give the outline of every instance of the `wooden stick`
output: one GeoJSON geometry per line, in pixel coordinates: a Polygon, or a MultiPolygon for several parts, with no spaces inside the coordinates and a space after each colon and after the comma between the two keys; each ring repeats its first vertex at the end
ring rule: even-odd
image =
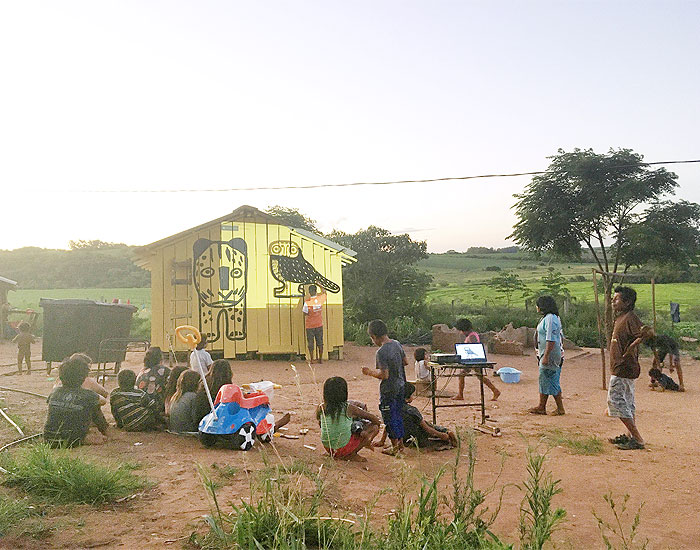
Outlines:
{"type": "Polygon", "coordinates": [[[25,436],[24,432],[22,430],[7,414],[1,407],[0,409],[0,415],[1,415],[19,432],[20,436],[25,436]]]}
{"type": "Polygon", "coordinates": [[[0,386],[0,390],[7,391],[12,391],[20,393],[26,394],[45,399],[48,399],[48,396],[43,395],[19,389],[0,386]]]}
{"type": "Polygon", "coordinates": [[[593,280],[597,319],[598,333],[600,345],[602,370],[602,389],[607,389],[606,370],[606,364],[603,334],[599,303],[598,291],[597,284],[596,269],[593,269],[593,280]]]}
{"type": "Polygon", "coordinates": [[[654,333],[656,333],[657,327],[656,309],[655,294],[655,279],[653,278],[652,277],[651,282],[652,299],[653,321],[653,325],[654,333]]]}

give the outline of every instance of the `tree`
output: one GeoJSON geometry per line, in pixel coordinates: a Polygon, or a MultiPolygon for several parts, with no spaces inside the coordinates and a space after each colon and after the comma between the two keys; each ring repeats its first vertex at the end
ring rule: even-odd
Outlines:
{"type": "Polygon", "coordinates": [[[507,306],[510,307],[512,295],[519,290],[524,293],[528,290],[518,274],[508,271],[504,271],[488,281],[488,285],[494,289],[498,293],[503,294],[506,299],[507,306]]]}
{"type": "Polygon", "coordinates": [[[626,270],[631,266],[648,266],[655,272],[655,266],[666,265],[678,269],[688,269],[689,264],[696,264],[700,253],[700,205],[684,201],[675,203],[668,201],[660,201],[645,211],[640,221],[632,225],[629,230],[629,241],[623,245],[621,254],[626,270]]]}
{"type": "Polygon", "coordinates": [[[639,221],[638,208],[656,202],[665,195],[675,193],[677,176],[664,168],[652,169],[643,162],[643,156],[628,149],[611,149],[605,154],[598,154],[591,150],[576,149],[569,153],[560,149],[545,172],[534,177],[521,194],[517,194],[515,208],[518,220],[510,237],[518,244],[535,253],[550,252],[568,258],[580,258],[582,243],[588,248],[601,272],[605,290],[605,321],[608,338],[612,332],[613,317],[611,295],[615,273],[619,270],[625,245],[630,242],[630,228],[639,221]]]}
{"type": "Polygon", "coordinates": [[[414,242],[407,234],[393,235],[386,229],[372,226],[351,235],[336,230],[327,237],[357,252],[357,262],[345,267],[343,272],[344,296],[344,309],[347,317],[356,322],[365,322],[379,318],[386,320],[400,316],[419,317],[423,313],[427,291],[432,278],[416,268],[414,264],[427,256],[427,246],[425,241],[414,242]]]}
{"type": "Polygon", "coordinates": [[[541,290],[541,294],[546,294],[551,296],[558,301],[570,297],[570,292],[567,286],[567,281],[560,271],[555,271],[554,267],[549,267],[547,272],[540,280],[542,286],[541,290]]]}
{"type": "Polygon", "coordinates": [[[302,214],[298,209],[285,207],[279,205],[275,205],[268,208],[265,212],[270,215],[277,218],[285,224],[295,228],[299,228],[307,230],[317,234],[321,234],[320,230],[316,227],[316,221],[302,214]]]}
{"type": "Polygon", "coordinates": [[[128,245],[121,243],[112,243],[99,240],[69,240],[69,250],[92,250],[105,249],[126,248],[128,245]]]}

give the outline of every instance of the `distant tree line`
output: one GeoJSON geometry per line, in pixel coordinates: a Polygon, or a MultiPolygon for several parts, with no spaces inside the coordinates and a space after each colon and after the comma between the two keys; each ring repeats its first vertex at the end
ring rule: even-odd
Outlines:
{"type": "Polygon", "coordinates": [[[0,250],[0,275],[18,282],[20,287],[29,289],[84,288],[150,287],[150,273],[135,265],[131,259],[134,247],[119,243],[108,243],[101,241],[70,241],[71,250],[62,250],[27,247],[14,250],[0,250]]]}

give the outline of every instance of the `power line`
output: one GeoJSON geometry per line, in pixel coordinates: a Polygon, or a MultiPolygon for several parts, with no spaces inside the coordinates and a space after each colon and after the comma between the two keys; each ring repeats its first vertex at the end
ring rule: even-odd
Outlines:
{"type": "MultiPolygon", "coordinates": [[[[183,189],[157,189],[109,190],[93,189],[69,191],[76,193],[215,193],[241,191],[297,190],[327,188],[338,188],[377,185],[389,185],[415,183],[422,183],[479,179],[530,176],[545,174],[547,171],[530,171],[524,172],[497,174],[488,174],[425,179],[372,182],[358,182],[331,184],[291,185],[244,187],[217,189],[203,189],[199,188],[183,189]]],[[[679,160],[638,163],[634,165],[621,165],[614,168],[623,168],[641,165],[645,166],[700,163],[700,159],[693,160],[679,160]]]]}

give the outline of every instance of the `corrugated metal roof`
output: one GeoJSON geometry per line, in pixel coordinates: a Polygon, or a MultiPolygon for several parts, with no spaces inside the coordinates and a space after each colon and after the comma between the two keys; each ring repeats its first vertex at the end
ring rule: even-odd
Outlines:
{"type": "Polygon", "coordinates": [[[18,284],[17,282],[7,278],[0,276],[0,283],[4,283],[10,285],[15,286],[18,284]]]}

